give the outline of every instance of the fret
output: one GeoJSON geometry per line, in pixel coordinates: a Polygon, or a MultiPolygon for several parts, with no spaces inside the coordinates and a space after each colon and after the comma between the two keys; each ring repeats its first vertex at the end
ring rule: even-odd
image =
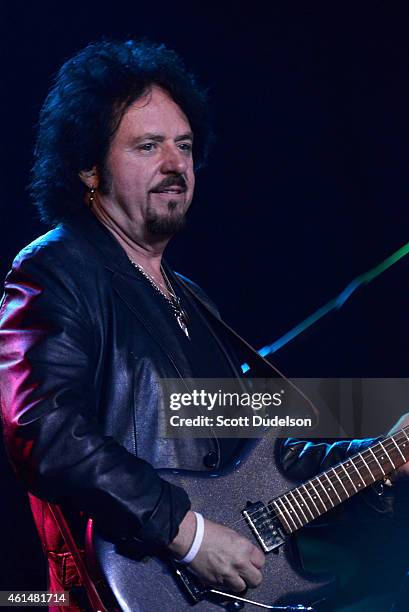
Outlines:
{"type": "Polygon", "coordinates": [[[358,490],[349,474],[347,470],[345,469],[344,464],[340,464],[340,466],[343,470],[352,484],[353,487],[355,492],[359,491],[358,490]]]}
{"type": "Polygon", "coordinates": [[[297,530],[299,527],[295,521],[291,513],[292,511],[288,509],[284,502],[284,495],[277,500],[277,502],[280,502],[281,506],[284,508],[286,515],[289,519],[290,523],[292,523],[294,527],[291,527],[291,531],[297,530]]]}
{"type": "Polygon", "coordinates": [[[368,464],[365,459],[362,453],[359,453],[359,457],[361,458],[365,465],[368,471],[374,482],[376,481],[376,479],[368,465],[368,464]]]}
{"type": "Polygon", "coordinates": [[[379,443],[386,455],[389,460],[390,463],[393,469],[396,469],[397,466],[394,463],[388,452],[386,450],[384,446],[380,440],[379,443]]]}
{"type": "Polygon", "coordinates": [[[386,474],[407,461],[404,454],[406,451],[409,461],[409,436],[403,428],[394,435],[381,441],[315,477],[284,495],[270,502],[286,533],[290,534],[298,530],[352,496],[372,483],[382,479],[386,474]]]}
{"type": "Polygon", "coordinates": [[[405,457],[405,461],[406,463],[409,459],[409,451],[407,447],[407,442],[406,442],[409,438],[404,429],[402,429],[399,433],[404,435],[405,437],[402,436],[402,438],[399,442],[399,446],[403,449],[405,457]]]}
{"type": "Polygon", "coordinates": [[[309,507],[308,505],[308,508],[313,518],[316,518],[321,515],[321,513],[315,503],[314,499],[313,499],[305,485],[302,485],[302,487],[306,492],[315,508],[317,513],[317,517],[314,516],[309,507]]]}
{"type": "MultiPolygon", "coordinates": [[[[281,522],[282,522],[284,527],[288,533],[292,533],[294,530],[290,525],[287,520],[284,514],[280,509],[278,505],[278,501],[282,501],[279,498],[278,500],[273,502],[273,504],[276,508],[277,514],[280,518],[281,522]]],[[[290,520],[292,520],[291,518],[290,516],[290,520]]]]}
{"type": "MultiPolygon", "coordinates": [[[[404,463],[406,463],[406,459],[402,452],[401,451],[394,438],[394,436],[390,437],[398,450],[402,458],[404,463]]],[[[383,447],[381,443],[382,449],[383,447]]]]}
{"type": "Polygon", "coordinates": [[[312,495],[313,500],[315,500],[319,501],[324,509],[324,511],[320,510],[319,511],[319,516],[323,514],[323,512],[326,512],[327,510],[326,506],[325,505],[321,499],[312,481],[308,481],[310,482],[306,484],[308,484],[312,487],[313,491],[313,497],[312,495]]]}
{"type": "Polygon", "coordinates": [[[317,479],[319,483],[323,492],[324,492],[331,505],[330,508],[334,507],[335,505],[331,497],[328,493],[321,479],[325,476],[325,473],[321,474],[319,474],[315,479],[316,481],[317,479]]]}
{"type": "Polygon", "coordinates": [[[383,469],[376,456],[373,452],[370,446],[368,449],[368,450],[372,455],[376,461],[383,475],[386,475],[386,473],[383,469]]]}
{"type": "MultiPolygon", "coordinates": [[[[313,480],[309,481],[309,483],[312,487],[316,495],[315,499],[318,499],[323,507],[325,512],[329,509],[327,508],[326,504],[323,501],[318,491],[313,482],[313,480]]],[[[317,480],[317,478],[313,479],[316,480],[317,480]]],[[[322,489],[322,484],[321,487],[322,489]]],[[[321,513],[322,515],[322,512],[321,513]]]]}
{"type": "Polygon", "coordinates": [[[345,492],[346,496],[346,500],[347,499],[350,497],[349,493],[345,487],[341,479],[338,475],[335,468],[332,468],[332,470],[340,483],[345,492]]]}
{"type": "Polygon", "coordinates": [[[399,442],[399,446],[405,451],[404,454],[406,453],[407,454],[407,458],[405,455],[405,461],[406,463],[409,459],[409,452],[408,450],[406,440],[408,440],[409,440],[409,438],[404,429],[403,429],[398,433],[402,434],[403,433],[405,437],[404,439],[402,436],[402,440],[405,440],[402,444],[402,441],[399,442]]]}
{"type": "Polygon", "coordinates": [[[288,494],[281,496],[282,503],[285,504],[285,502],[287,502],[290,508],[290,509],[289,513],[291,517],[295,516],[300,524],[298,528],[296,521],[295,523],[294,519],[293,521],[296,526],[296,529],[303,526],[303,523],[294,508],[289,498],[288,499],[288,494]]]}
{"type": "MultiPolygon", "coordinates": [[[[358,468],[356,467],[355,462],[356,461],[352,460],[351,461],[346,463],[344,467],[348,468],[350,464],[351,464],[357,473],[362,482],[365,488],[367,485],[367,484],[363,478],[358,468]]],[[[360,485],[357,486],[360,487],[360,485]]]]}
{"type": "Polygon", "coordinates": [[[304,524],[307,524],[309,521],[304,512],[301,506],[298,502],[295,496],[294,495],[293,491],[291,491],[290,490],[289,495],[291,495],[301,512],[304,518],[305,522],[304,524]]]}
{"type": "Polygon", "coordinates": [[[290,519],[294,526],[293,531],[299,529],[302,525],[302,523],[292,507],[291,503],[287,499],[286,495],[284,495],[279,498],[279,500],[284,508],[285,508],[287,515],[290,519]],[[300,524],[301,525],[298,525],[294,518],[294,515],[298,520],[300,524]],[[287,506],[286,502],[288,502],[287,506]]]}
{"type": "MultiPolygon", "coordinates": [[[[331,488],[335,493],[340,503],[342,502],[342,500],[339,495],[336,489],[336,488],[329,478],[328,479],[327,473],[324,473],[323,476],[325,476],[329,483],[331,488]]],[[[329,488],[328,490],[330,490],[329,488]]]]}

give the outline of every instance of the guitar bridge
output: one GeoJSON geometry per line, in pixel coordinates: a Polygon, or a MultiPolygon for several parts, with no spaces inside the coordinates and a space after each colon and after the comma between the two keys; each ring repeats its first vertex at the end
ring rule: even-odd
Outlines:
{"type": "Polygon", "coordinates": [[[284,544],[285,539],[285,535],[281,528],[279,523],[275,516],[273,511],[268,508],[265,504],[259,501],[254,503],[248,503],[247,508],[241,512],[264,552],[270,552],[278,548],[284,544]]]}

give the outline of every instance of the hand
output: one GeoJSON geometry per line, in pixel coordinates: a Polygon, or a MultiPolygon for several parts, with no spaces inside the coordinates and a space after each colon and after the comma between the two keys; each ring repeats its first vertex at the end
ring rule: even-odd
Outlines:
{"type": "MultiPolygon", "coordinates": [[[[240,592],[249,587],[256,587],[261,583],[262,579],[261,569],[266,561],[263,552],[248,540],[229,528],[205,519],[204,524],[204,537],[199,551],[193,561],[189,564],[189,568],[205,582],[212,585],[223,587],[235,592],[240,592]]],[[[182,558],[189,549],[194,537],[196,526],[196,519],[193,512],[188,512],[180,526],[178,535],[168,548],[172,553],[182,558]]]]}
{"type": "MultiPolygon", "coordinates": [[[[389,436],[395,433],[399,430],[409,425],[409,412],[403,415],[387,434],[389,436]]],[[[394,474],[399,478],[405,477],[405,479],[409,478],[409,462],[399,468],[394,474]]]]}

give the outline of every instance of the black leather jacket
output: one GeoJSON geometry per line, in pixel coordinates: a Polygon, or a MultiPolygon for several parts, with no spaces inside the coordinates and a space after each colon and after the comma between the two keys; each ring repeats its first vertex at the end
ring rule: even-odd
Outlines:
{"type": "MultiPolygon", "coordinates": [[[[149,542],[166,545],[175,537],[179,524],[190,506],[186,493],[159,476],[155,468],[177,467],[204,471],[219,465],[222,460],[216,438],[190,441],[153,439],[160,402],[158,391],[159,378],[190,377],[189,365],[177,350],[173,337],[155,314],[155,306],[123,250],[107,230],[87,210],[76,218],[59,226],[24,249],[16,258],[7,279],[0,314],[0,390],[6,448],[19,477],[34,496],[35,504],[42,504],[37,499],[64,503],[74,510],[93,517],[116,537],[137,536],[149,542]]],[[[282,458],[284,468],[300,478],[305,478],[359,449],[347,441],[332,445],[291,441],[283,445],[282,458]]],[[[37,517],[37,525],[46,550],[58,548],[59,537],[48,534],[37,517]]],[[[205,295],[192,284],[195,294],[212,309],[205,295]]],[[[226,358],[234,362],[232,354],[223,343],[226,358]]]]}

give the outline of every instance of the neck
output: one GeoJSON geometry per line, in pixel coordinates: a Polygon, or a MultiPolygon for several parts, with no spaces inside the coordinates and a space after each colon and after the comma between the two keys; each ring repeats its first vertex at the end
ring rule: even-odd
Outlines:
{"type": "Polygon", "coordinates": [[[169,238],[153,243],[144,240],[144,237],[135,236],[133,232],[128,232],[112,218],[96,199],[91,210],[98,219],[110,232],[124,250],[130,260],[134,261],[144,268],[152,277],[161,277],[161,266],[163,254],[169,240],[169,238]]]}
{"type": "Polygon", "coordinates": [[[347,459],[324,472],[314,477],[307,482],[270,502],[269,506],[278,516],[286,532],[292,533],[351,497],[375,482],[386,480],[389,475],[404,464],[409,461],[409,425],[395,433],[347,459]]]}

